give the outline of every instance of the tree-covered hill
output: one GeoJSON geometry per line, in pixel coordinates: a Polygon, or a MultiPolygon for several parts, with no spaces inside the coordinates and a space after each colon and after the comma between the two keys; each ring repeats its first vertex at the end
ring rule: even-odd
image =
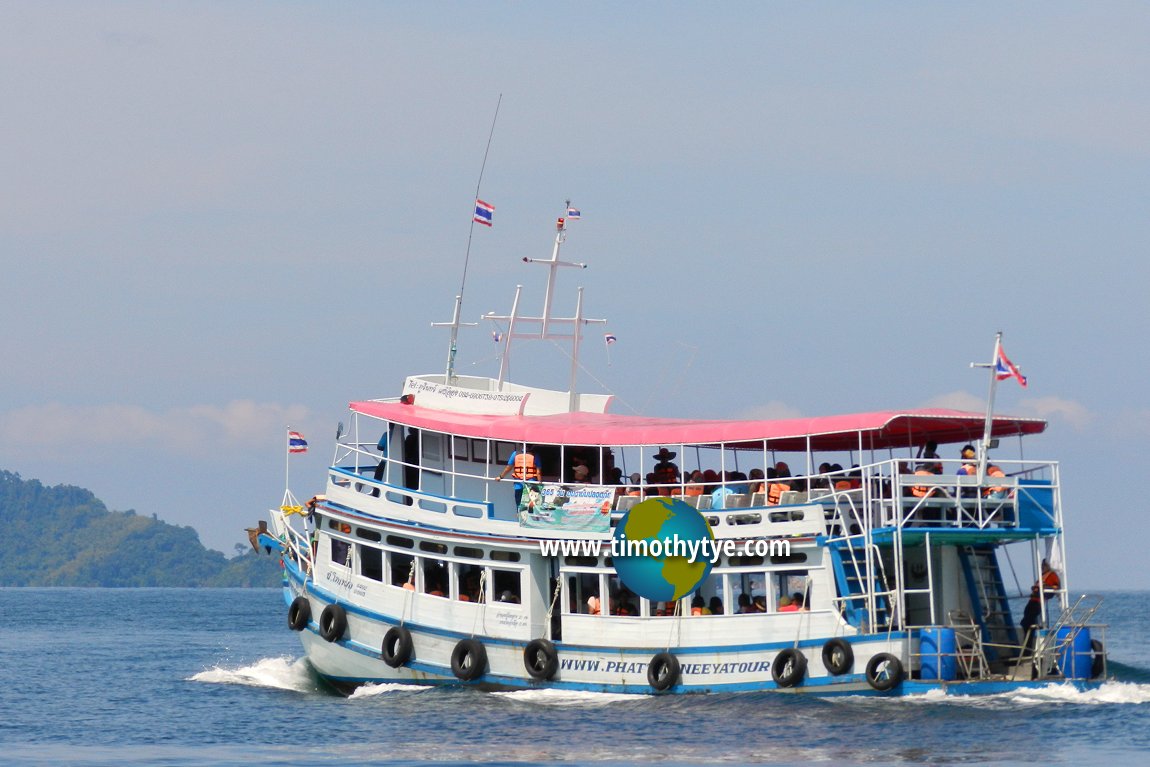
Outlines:
{"type": "Polygon", "coordinates": [[[279,583],[278,561],[269,555],[249,552],[229,560],[220,552],[204,548],[193,528],[176,526],[130,511],[112,512],[88,490],[66,485],[47,487],[36,480],[24,480],[17,474],[0,470],[0,524],[5,533],[4,544],[0,549],[0,586],[102,586],[107,587],[274,586],[279,583]]]}

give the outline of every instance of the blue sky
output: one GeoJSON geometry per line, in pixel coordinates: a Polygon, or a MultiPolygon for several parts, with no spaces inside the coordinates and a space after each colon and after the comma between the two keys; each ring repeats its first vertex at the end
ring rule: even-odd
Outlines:
{"type": "MultiPolygon", "coordinates": [[[[592,343],[585,364],[627,411],[686,416],[809,415],[938,404],[981,409],[987,383],[967,363],[988,360],[996,330],[1032,385],[1000,388],[1000,411],[1047,417],[1052,425],[1027,451],[1063,461],[1072,587],[1150,588],[1136,534],[1147,527],[1137,497],[1150,430],[1147,379],[1150,128],[1150,8],[1138,3],[699,4],[41,3],[0,5],[0,254],[6,291],[0,307],[0,466],[46,482],[86,485],[109,504],[197,528],[206,544],[227,552],[283,493],[283,425],[303,430],[314,450],[291,461],[296,494],[317,491],[347,401],[396,393],[405,375],[442,369],[446,336],[428,322],[449,319],[467,239],[472,197],[497,97],[504,96],[481,194],[496,206],[495,227],[475,234],[464,314],[508,311],[515,283],[538,289],[540,276],[520,258],[548,255],[553,221],[568,197],[584,211],[564,254],[592,267],[561,284],[560,308],[569,310],[575,283],[587,286],[587,309],[619,337],[610,361],[592,343]]],[[[459,372],[494,373],[489,327],[463,335],[459,372]]],[[[562,359],[518,354],[516,377],[529,383],[562,383],[562,359]]]]}

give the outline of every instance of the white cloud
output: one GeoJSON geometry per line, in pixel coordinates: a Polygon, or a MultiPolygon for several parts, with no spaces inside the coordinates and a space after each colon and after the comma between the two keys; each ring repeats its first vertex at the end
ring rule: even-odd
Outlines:
{"type": "Polygon", "coordinates": [[[77,406],[54,403],[29,406],[0,414],[0,439],[6,445],[30,448],[58,448],[62,453],[83,449],[104,449],[117,446],[147,447],[156,446],[180,452],[199,453],[221,447],[244,447],[274,444],[277,435],[289,424],[300,425],[308,419],[308,409],[301,405],[286,405],[237,400],[223,406],[201,405],[155,412],[140,406],[116,404],[89,406],[77,406]]]}
{"type": "Polygon", "coordinates": [[[924,407],[935,408],[946,408],[965,411],[985,412],[985,399],[976,396],[964,391],[956,391],[937,396],[924,403],[924,407]]]}
{"type": "Polygon", "coordinates": [[[747,420],[768,420],[798,418],[802,415],[798,409],[776,399],[763,404],[752,407],[742,412],[738,417],[747,420]]]}
{"type": "Polygon", "coordinates": [[[1053,396],[1024,399],[1019,405],[1019,412],[1024,415],[1032,415],[1052,421],[1059,421],[1067,424],[1076,431],[1080,432],[1086,430],[1094,419],[1093,414],[1082,405],[1074,401],[1053,396]]]}

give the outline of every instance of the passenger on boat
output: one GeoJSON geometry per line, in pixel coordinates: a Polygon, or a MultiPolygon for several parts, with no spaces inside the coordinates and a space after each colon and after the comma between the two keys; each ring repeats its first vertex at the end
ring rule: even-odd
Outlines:
{"type": "Polygon", "coordinates": [[[919,468],[924,468],[929,469],[932,465],[940,460],[937,450],[938,445],[936,441],[931,440],[920,446],[917,457],[924,460],[924,463],[919,464],[919,468]]]}
{"type": "Polygon", "coordinates": [[[779,505],[781,499],[782,493],[793,489],[789,467],[786,463],[779,461],[774,468],[775,477],[778,481],[767,483],[767,505],[779,505]]]}
{"type": "MultiPolygon", "coordinates": [[[[911,496],[919,498],[925,498],[940,494],[940,488],[932,487],[925,485],[916,485],[911,487],[911,496]]],[[[930,468],[920,468],[914,471],[914,476],[929,476],[941,474],[941,466],[937,464],[933,464],[930,468]]]]}
{"type": "Polygon", "coordinates": [[[706,603],[704,599],[701,595],[696,595],[693,599],[691,605],[691,616],[712,615],[711,611],[706,607],[706,603]]]}
{"type": "Polygon", "coordinates": [[[722,600],[717,596],[713,596],[709,601],[708,607],[712,615],[720,615],[724,614],[723,605],[722,600]]]}
{"type": "Polygon", "coordinates": [[[540,478],[539,463],[530,446],[525,452],[513,451],[506,465],[497,478],[503,480],[509,472],[516,481],[514,486],[516,507],[520,503],[523,490],[523,481],[537,482],[540,478]]]}
{"type": "Polygon", "coordinates": [[[680,480],[679,467],[671,460],[678,454],[663,447],[652,458],[657,462],[654,468],[655,479],[657,483],[665,486],[659,488],[659,494],[666,496],[671,495],[671,485],[678,484],[680,480]]]}
{"type": "Polygon", "coordinates": [[[589,482],[589,477],[590,469],[585,465],[580,464],[574,466],[572,469],[573,481],[576,483],[585,483],[589,482]]]}
{"type": "MultiPolygon", "coordinates": [[[[722,509],[726,508],[726,500],[727,496],[732,495],[736,492],[730,484],[722,484],[715,488],[712,493],[712,509],[722,509]]],[[[731,480],[731,472],[725,472],[725,479],[731,480]]]]}
{"type": "Polygon", "coordinates": [[[684,495],[688,497],[695,497],[703,495],[705,491],[703,484],[703,473],[698,470],[693,470],[689,476],[684,491],[684,495]]]}
{"type": "Polygon", "coordinates": [[[1032,594],[1025,608],[1020,624],[1025,632],[1041,624],[1042,602],[1056,599],[1061,586],[1059,577],[1056,571],[1051,568],[1048,561],[1044,559],[1041,563],[1041,577],[1032,587],[1032,594]]]}
{"type": "Polygon", "coordinates": [[[778,612],[791,612],[798,611],[799,607],[794,604],[791,597],[784,595],[779,599],[778,606],[778,612]]]}
{"type": "Polygon", "coordinates": [[[514,593],[509,590],[505,590],[500,593],[498,600],[499,602],[515,604],[519,604],[519,598],[514,593]]]}
{"type": "Polygon", "coordinates": [[[805,597],[803,593],[799,592],[795,592],[791,597],[791,601],[797,611],[809,611],[809,607],[805,604],[805,597]]]}
{"type": "MultiPolygon", "coordinates": [[[[984,493],[987,498],[995,500],[1006,499],[1010,495],[1007,487],[1003,486],[996,486],[985,488],[984,493]]],[[[986,472],[986,476],[996,478],[1005,478],[1005,472],[999,467],[995,465],[988,465],[986,472]]]]}
{"type": "Polygon", "coordinates": [[[737,598],[737,614],[749,614],[755,612],[750,595],[745,592],[741,592],[737,598]]]}

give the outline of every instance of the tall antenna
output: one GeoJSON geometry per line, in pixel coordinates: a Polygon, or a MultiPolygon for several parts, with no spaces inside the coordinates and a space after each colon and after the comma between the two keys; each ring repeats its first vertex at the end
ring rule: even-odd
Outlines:
{"type": "MultiPolygon", "coordinates": [[[[451,331],[449,349],[444,382],[449,384],[455,377],[455,359],[457,351],[458,332],[460,325],[474,325],[478,323],[460,323],[462,302],[466,284],[470,252],[476,219],[472,214],[460,289],[456,297],[452,321],[448,323],[432,323],[432,327],[451,326],[451,331]]],[[[481,186],[502,98],[500,92],[488,139],[476,188],[474,204],[479,200],[481,186]]]]}

